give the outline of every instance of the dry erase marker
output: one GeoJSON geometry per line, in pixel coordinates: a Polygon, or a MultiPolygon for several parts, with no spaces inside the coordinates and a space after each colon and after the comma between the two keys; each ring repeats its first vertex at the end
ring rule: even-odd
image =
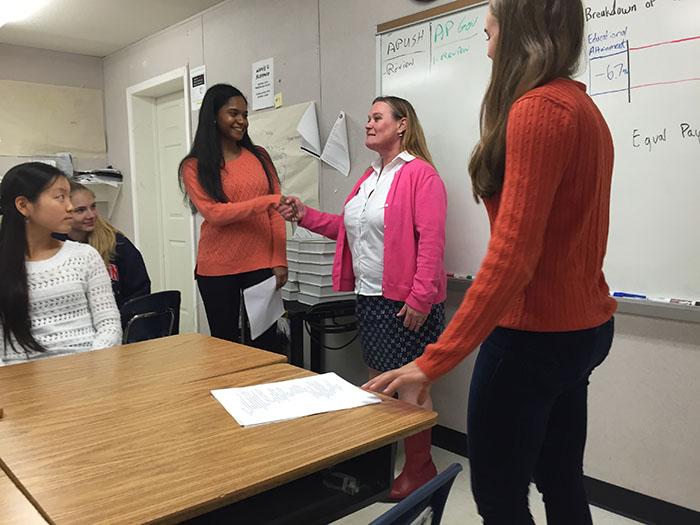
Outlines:
{"type": "Polygon", "coordinates": [[[612,293],[612,297],[623,298],[642,299],[646,299],[645,295],[623,292],[617,291],[612,293]]]}

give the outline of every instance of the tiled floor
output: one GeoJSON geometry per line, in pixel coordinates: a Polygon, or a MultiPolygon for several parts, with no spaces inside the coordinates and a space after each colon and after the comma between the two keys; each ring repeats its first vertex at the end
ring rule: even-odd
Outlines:
{"type": "MultiPolygon", "coordinates": [[[[476,507],[471,494],[468,470],[468,460],[463,457],[433,446],[433,457],[439,472],[454,462],[463,464],[464,469],[457,478],[450,493],[441,525],[480,525],[482,522],[476,511],[476,507]]],[[[377,503],[335,522],[334,525],[366,525],[373,519],[385,512],[392,505],[381,503],[377,503]]],[[[591,507],[594,525],[628,525],[637,524],[637,522],[592,506],[591,507]]],[[[544,508],[539,492],[532,486],[530,493],[530,502],[531,512],[535,521],[539,525],[546,524],[544,508]]],[[[404,458],[397,458],[397,466],[401,466],[404,458]]]]}

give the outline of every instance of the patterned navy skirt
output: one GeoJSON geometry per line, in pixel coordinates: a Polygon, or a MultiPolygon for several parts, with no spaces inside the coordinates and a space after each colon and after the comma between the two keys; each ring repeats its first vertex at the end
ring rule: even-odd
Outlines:
{"type": "Polygon", "coordinates": [[[411,331],[403,326],[404,318],[396,316],[405,303],[388,299],[381,296],[366,296],[358,295],[356,313],[359,323],[359,330],[364,362],[369,367],[382,372],[398,368],[414,360],[422,354],[426,345],[435,342],[443,330],[445,317],[444,303],[433,305],[430,313],[424,324],[418,332],[411,331]]]}

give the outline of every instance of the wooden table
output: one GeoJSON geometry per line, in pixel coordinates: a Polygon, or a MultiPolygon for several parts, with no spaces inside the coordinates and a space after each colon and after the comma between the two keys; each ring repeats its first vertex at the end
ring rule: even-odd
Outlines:
{"type": "Polygon", "coordinates": [[[191,334],[78,355],[0,368],[0,404],[6,411],[0,422],[0,460],[49,521],[59,524],[176,522],[231,505],[234,512],[277,487],[290,487],[319,471],[381,447],[435,424],[436,415],[388,398],[381,404],[256,427],[241,428],[209,393],[213,389],[248,385],[306,376],[312,373],[280,362],[283,356],[191,334]]]}
{"type": "Polygon", "coordinates": [[[58,395],[63,399],[67,397],[84,400],[87,393],[95,391],[101,394],[110,387],[120,392],[130,388],[170,387],[216,375],[224,374],[286,361],[285,356],[260,350],[199,334],[190,333],[96,351],[50,359],[38,360],[18,365],[0,367],[0,405],[6,412],[15,404],[26,406],[28,402],[35,401],[42,403],[58,395]]]}
{"type": "Polygon", "coordinates": [[[3,471],[0,471],[0,522],[4,525],[46,525],[46,522],[32,504],[7,476],[3,471]]]}

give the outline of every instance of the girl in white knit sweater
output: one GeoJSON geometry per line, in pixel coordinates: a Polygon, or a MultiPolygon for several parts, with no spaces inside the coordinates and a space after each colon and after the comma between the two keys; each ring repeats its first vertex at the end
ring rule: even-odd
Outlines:
{"type": "Polygon", "coordinates": [[[3,215],[0,230],[0,365],[109,347],[121,343],[120,318],[112,292],[110,280],[100,255],[89,245],[55,239],[51,233],[69,233],[71,225],[70,185],[66,176],[56,168],[40,163],[33,162],[18,165],[9,170],[0,184],[0,209],[3,215]]]}

